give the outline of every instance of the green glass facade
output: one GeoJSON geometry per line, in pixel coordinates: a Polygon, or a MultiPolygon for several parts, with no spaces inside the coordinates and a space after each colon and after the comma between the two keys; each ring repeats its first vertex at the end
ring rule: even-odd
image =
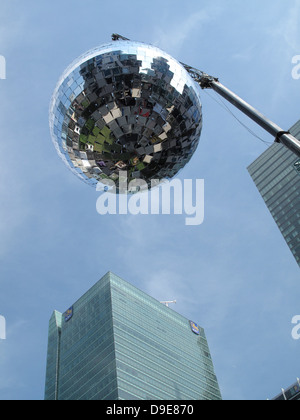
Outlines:
{"type": "MultiPolygon", "coordinates": [[[[253,164],[249,166],[248,170],[259,191],[272,215],[295,258],[300,267],[300,161],[294,153],[281,144],[274,144],[263,153],[253,164]]],[[[290,131],[296,138],[300,139],[300,121],[292,127],[290,131]]]]}
{"type": "Polygon", "coordinates": [[[50,319],[45,396],[45,400],[220,400],[221,396],[204,330],[196,326],[193,331],[190,321],[112,273],[108,273],[64,314],[54,313],[50,319]]]}

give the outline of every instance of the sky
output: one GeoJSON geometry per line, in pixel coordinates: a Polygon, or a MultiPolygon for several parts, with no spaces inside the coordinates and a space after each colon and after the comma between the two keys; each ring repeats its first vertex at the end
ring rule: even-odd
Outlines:
{"type": "MultiPolygon", "coordinates": [[[[64,312],[107,272],[111,271],[159,300],[178,300],[171,308],[205,328],[216,373],[224,400],[264,400],[275,397],[284,388],[294,383],[299,375],[299,358],[300,342],[292,338],[292,318],[300,314],[299,299],[300,291],[299,268],[247,171],[248,167],[268,146],[254,136],[220,105],[220,99],[212,92],[202,92],[204,126],[198,149],[180,176],[186,179],[205,179],[205,221],[199,226],[185,226],[185,215],[99,215],[96,210],[97,191],[83,183],[66,168],[55,151],[49,131],[48,113],[51,96],[62,72],[74,59],[93,47],[109,42],[112,33],[119,33],[130,39],[149,43],[161,48],[179,60],[211,74],[283,128],[288,129],[300,119],[299,104],[300,81],[292,78],[292,58],[300,53],[300,0],[214,0],[210,1],[152,0],[149,4],[135,0],[107,2],[100,0],[38,0],[0,0],[0,54],[6,58],[6,80],[0,80],[0,140],[1,144],[0,203],[0,315],[6,318],[6,340],[0,340],[0,400],[43,400],[44,390],[49,320],[53,310],[64,312]]],[[[274,141],[269,135],[230,106],[237,117],[267,143],[274,141]]]]}

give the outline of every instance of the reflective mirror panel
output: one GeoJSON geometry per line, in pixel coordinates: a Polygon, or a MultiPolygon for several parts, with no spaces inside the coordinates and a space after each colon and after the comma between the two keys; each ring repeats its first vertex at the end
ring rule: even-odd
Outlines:
{"type": "Polygon", "coordinates": [[[200,89],[180,63],[156,47],[142,43],[129,41],[116,41],[102,46],[88,52],[76,60],[64,73],[59,81],[52,98],[50,109],[50,126],[52,138],[58,153],[69,168],[82,180],[93,186],[106,179],[113,180],[118,187],[120,171],[127,172],[128,182],[136,178],[145,180],[150,188],[151,180],[171,179],[186,165],[197,148],[202,128],[202,111],[200,99],[200,89]]]}

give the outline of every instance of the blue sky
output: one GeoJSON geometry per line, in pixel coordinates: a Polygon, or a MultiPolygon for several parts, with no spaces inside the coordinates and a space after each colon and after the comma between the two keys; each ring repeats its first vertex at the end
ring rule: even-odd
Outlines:
{"type": "MultiPolygon", "coordinates": [[[[300,0],[205,1],[153,0],[148,4],[135,0],[107,2],[100,0],[39,0],[0,0],[0,55],[6,56],[7,80],[0,80],[1,172],[0,191],[0,313],[7,321],[7,339],[0,341],[0,399],[43,400],[47,346],[48,322],[53,310],[64,311],[109,270],[160,300],[177,300],[175,310],[205,328],[224,400],[243,400],[272,398],[299,377],[299,342],[291,339],[292,317],[300,314],[299,299],[300,289],[299,268],[254,185],[246,169],[267,147],[254,137],[213,100],[215,94],[202,92],[204,127],[199,146],[192,160],[180,175],[186,179],[205,179],[205,221],[201,226],[185,227],[184,216],[100,216],[96,211],[97,192],[77,179],[60,161],[51,141],[48,124],[48,111],[51,95],[62,72],[75,58],[91,48],[109,41],[111,33],[118,32],[131,39],[152,43],[184,62],[219,77],[221,81],[285,129],[290,128],[299,118],[299,81],[292,79],[292,57],[300,53],[300,0]]],[[[235,110],[239,118],[267,142],[273,139],[235,110]]]]}

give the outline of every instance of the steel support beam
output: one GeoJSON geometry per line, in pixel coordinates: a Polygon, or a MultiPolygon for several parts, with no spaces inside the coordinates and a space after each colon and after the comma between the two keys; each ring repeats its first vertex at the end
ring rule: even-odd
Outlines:
{"type": "Polygon", "coordinates": [[[284,130],[261,113],[226,87],[220,83],[218,79],[208,75],[205,73],[182,63],[186,69],[197,83],[201,86],[202,89],[212,89],[246,115],[275,138],[275,142],[283,144],[300,158],[300,141],[287,131],[284,130]]]}

